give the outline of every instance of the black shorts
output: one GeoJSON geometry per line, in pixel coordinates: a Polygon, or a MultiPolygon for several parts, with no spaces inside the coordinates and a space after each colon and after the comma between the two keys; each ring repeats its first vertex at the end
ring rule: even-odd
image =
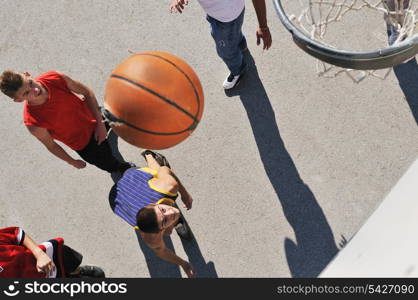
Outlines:
{"type": "Polygon", "coordinates": [[[68,246],[64,245],[63,248],[63,261],[66,275],[75,271],[80,265],[82,261],[83,257],[80,253],[68,246]]]}
{"type": "Polygon", "coordinates": [[[53,256],[53,260],[56,266],[57,270],[57,278],[64,277],[68,277],[69,274],[75,271],[80,265],[82,261],[83,257],[79,252],[66,245],[63,245],[62,252],[62,264],[64,269],[63,271],[61,267],[60,251],[58,251],[58,242],[55,240],[48,240],[53,245],[54,249],[53,256]]]}

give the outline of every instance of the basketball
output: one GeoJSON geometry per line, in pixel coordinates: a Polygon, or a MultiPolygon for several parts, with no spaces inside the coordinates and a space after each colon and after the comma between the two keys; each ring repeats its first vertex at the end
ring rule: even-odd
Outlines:
{"type": "Polygon", "coordinates": [[[140,148],[153,150],[164,149],[177,145],[191,135],[201,119],[204,105],[204,99],[203,90],[199,79],[195,72],[185,61],[174,55],[164,52],[152,51],[134,54],[120,63],[113,71],[106,84],[104,104],[105,112],[105,118],[109,120],[110,125],[117,135],[129,143],[140,148]]]}

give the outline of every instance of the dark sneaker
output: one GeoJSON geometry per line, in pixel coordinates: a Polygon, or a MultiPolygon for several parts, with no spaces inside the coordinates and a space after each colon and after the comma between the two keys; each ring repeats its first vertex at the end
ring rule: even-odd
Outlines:
{"type": "Polygon", "coordinates": [[[85,265],[80,267],[80,278],[86,277],[95,278],[105,278],[105,274],[104,271],[100,268],[96,266],[85,265]]]}
{"type": "Polygon", "coordinates": [[[141,153],[141,154],[145,159],[145,155],[150,154],[154,157],[153,158],[157,161],[160,166],[166,166],[169,168],[171,168],[169,163],[167,159],[161,154],[150,150],[146,150],[141,153]]]}
{"type": "Polygon", "coordinates": [[[179,222],[175,227],[175,229],[180,238],[184,240],[190,240],[193,238],[193,234],[187,222],[182,214],[180,216],[179,222]]]}

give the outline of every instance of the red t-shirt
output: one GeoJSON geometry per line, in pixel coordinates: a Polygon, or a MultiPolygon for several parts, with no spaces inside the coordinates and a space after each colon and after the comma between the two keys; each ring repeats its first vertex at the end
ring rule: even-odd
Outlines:
{"type": "Polygon", "coordinates": [[[93,134],[97,122],[89,108],[85,100],[80,98],[69,90],[63,78],[56,71],[49,71],[38,76],[35,80],[39,82],[48,90],[49,96],[47,102],[41,105],[30,105],[25,102],[24,109],[24,125],[40,127],[47,129],[53,138],[62,142],[74,150],[81,150],[88,144],[93,134]]]}
{"type": "MultiPolygon", "coordinates": [[[[0,278],[45,278],[45,273],[38,273],[36,266],[36,260],[31,251],[22,245],[25,233],[20,227],[9,227],[0,229],[0,278]]],[[[57,272],[54,277],[65,277],[65,271],[63,267],[63,259],[62,248],[65,241],[61,238],[56,238],[54,244],[57,246],[48,248],[46,247],[52,243],[44,243],[44,245],[37,246],[42,249],[51,259],[56,258],[54,262],[57,268],[57,272]]]]}

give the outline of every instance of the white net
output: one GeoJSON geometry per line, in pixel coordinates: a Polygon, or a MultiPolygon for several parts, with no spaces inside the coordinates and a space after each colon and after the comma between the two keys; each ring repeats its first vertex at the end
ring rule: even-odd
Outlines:
{"type": "MultiPolygon", "coordinates": [[[[297,0],[281,0],[282,4],[290,21],[310,38],[320,43],[339,50],[360,51],[368,51],[381,49],[400,42],[414,35],[417,21],[416,16],[418,0],[297,0]]],[[[341,74],[345,74],[357,83],[370,76],[386,79],[392,69],[372,70],[366,71],[340,68],[317,60],[317,75],[325,77],[335,77],[341,74]]]]}

